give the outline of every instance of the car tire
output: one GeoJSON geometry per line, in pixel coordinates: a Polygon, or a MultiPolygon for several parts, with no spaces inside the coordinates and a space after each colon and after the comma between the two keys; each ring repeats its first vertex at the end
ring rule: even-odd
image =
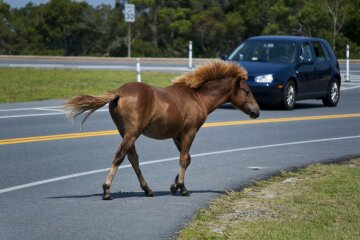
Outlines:
{"type": "Polygon", "coordinates": [[[327,95],[324,97],[322,99],[324,106],[334,107],[338,104],[340,96],[340,91],[339,82],[335,79],[329,83],[329,85],[327,91],[327,95]]]}
{"type": "Polygon", "coordinates": [[[286,85],[283,95],[282,103],[282,107],[286,110],[290,110],[294,109],[295,104],[296,100],[296,86],[294,82],[293,81],[289,81],[286,85]]]}

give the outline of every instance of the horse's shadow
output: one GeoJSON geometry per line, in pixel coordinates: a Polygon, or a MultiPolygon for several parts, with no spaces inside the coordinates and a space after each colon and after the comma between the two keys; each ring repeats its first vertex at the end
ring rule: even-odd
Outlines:
{"type": "MultiPolygon", "coordinates": [[[[111,193],[111,195],[112,199],[131,198],[136,198],[145,197],[144,192],[140,191],[142,192],[117,192],[111,193]]],[[[71,195],[59,196],[49,197],[46,199],[80,199],[97,197],[98,198],[102,198],[102,194],[100,193],[96,193],[98,194],[78,195],[71,195]]],[[[154,197],[161,197],[168,196],[181,197],[180,193],[175,194],[177,195],[172,195],[170,191],[156,191],[154,197]]],[[[193,191],[189,191],[190,195],[198,193],[209,193],[222,194],[225,192],[224,191],[204,190],[195,190],[193,191]]]]}

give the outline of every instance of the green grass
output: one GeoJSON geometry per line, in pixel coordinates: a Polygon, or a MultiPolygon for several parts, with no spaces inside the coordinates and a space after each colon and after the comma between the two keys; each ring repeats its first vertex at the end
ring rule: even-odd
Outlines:
{"type": "MultiPolygon", "coordinates": [[[[108,90],[114,89],[127,82],[136,81],[136,73],[128,71],[102,70],[85,70],[63,69],[43,69],[21,68],[0,68],[0,103],[21,102],[38,100],[61,99],[67,98],[79,94],[100,94],[108,90]]],[[[148,72],[142,72],[142,81],[149,84],[163,87],[169,85],[172,78],[179,74],[148,72]]]]}
{"type": "Polygon", "coordinates": [[[295,173],[285,173],[280,176],[258,182],[240,192],[230,192],[211,203],[209,209],[199,210],[195,218],[178,234],[178,239],[312,239],[360,239],[360,158],[343,164],[323,165],[314,165],[295,173]]]}

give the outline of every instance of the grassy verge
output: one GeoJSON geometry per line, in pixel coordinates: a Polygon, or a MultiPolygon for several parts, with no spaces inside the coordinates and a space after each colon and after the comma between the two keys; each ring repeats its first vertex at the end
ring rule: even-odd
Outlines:
{"type": "Polygon", "coordinates": [[[213,202],[207,210],[199,210],[196,216],[188,226],[179,233],[178,239],[360,239],[360,158],[343,164],[323,165],[314,165],[295,173],[290,172],[282,174],[281,176],[258,182],[240,192],[231,192],[213,202]]]}
{"type": "MultiPolygon", "coordinates": [[[[90,94],[99,94],[105,91],[117,88],[124,83],[136,80],[136,73],[128,71],[96,70],[53,69],[12,68],[0,68],[0,103],[18,102],[39,100],[62,99],[83,93],[90,94]]],[[[178,74],[146,72],[142,72],[142,81],[149,84],[159,86],[166,86],[170,84],[170,80],[178,74]]]]}

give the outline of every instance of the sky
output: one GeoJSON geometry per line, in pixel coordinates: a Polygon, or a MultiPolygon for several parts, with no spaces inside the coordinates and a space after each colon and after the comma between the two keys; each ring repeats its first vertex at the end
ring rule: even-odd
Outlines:
{"type": "MultiPolygon", "coordinates": [[[[48,0],[2,0],[11,6],[12,8],[16,8],[23,7],[29,2],[31,2],[35,4],[40,4],[48,2],[48,0]]],[[[101,4],[108,4],[113,6],[115,2],[115,0],[75,0],[79,2],[84,1],[85,1],[94,6],[97,6],[101,4]]]]}

